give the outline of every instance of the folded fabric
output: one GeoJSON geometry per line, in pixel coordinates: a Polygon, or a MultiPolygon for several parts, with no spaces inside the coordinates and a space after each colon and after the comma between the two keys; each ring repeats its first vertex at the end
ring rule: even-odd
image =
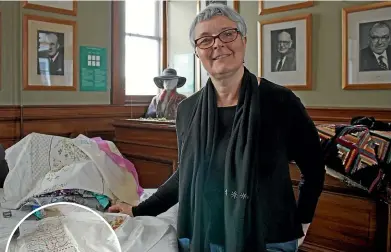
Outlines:
{"type": "Polygon", "coordinates": [[[128,160],[124,158],[120,155],[113,152],[110,147],[108,142],[99,137],[95,137],[97,138],[92,138],[98,145],[100,149],[106,153],[117,165],[126,169],[133,175],[135,180],[137,184],[137,193],[141,196],[143,192],[143,190],[139,183],[138,176],[137,172],[133,164],[128,160]]]}
{"type": "MultiPolygon", "coordinates": [[[[17,209],[36,196],[54,192],[65,189],[80,189],[100,195],[103,195],[115,202],[120,201],[130,204],[134,204],[138,202],[139,198],[137,191],[137,184],[133,175],[112,161],[104,152],[100,150],[96,142],[86,137],[81,135],[74,139],[70,139],[62,137],[35,133],[31,133],[6,151],[6,158],[9,168],[9,172],[4,184],[4,194],[5,202],[1,202],[1,207],[9,209],[17,209]]],[[[98,197],[102,202],[102,198],[98,197]]]]}
{"type": "Polygon", "coordinates": [[[321,141],[324,148],[326,165],[329,167],[328,173],[333,176],[339,178],[349,184],[375,194],[381,193],[385,188],[390,178],[391,162],[391,136],[388,132],[372,131],[366,126],[362,125],[338,125],[329,124],[317,126],[321,141]]]}
{"type": "MultiPolygon", "coordinates": [[[[98,194],[91,192],[83,190],[77,189],[64,189],[45,194],[37,195],[29,199],[20,209],[26,209],[26,208],[30,211],[32,211],[39,208],[39,207],[53,203],[64,202],[70,202],[85,206],[98,211],[103,211],[109,206],[110,202],[109,198],[104,195],[98,194]]],[[[39,219],[45,218],[45,212],[43,208],[42,210],[34,212],[34,215],[39,219]]]]}
{"type": "Polygon", "coordinates": [[[20,235],[13,245],[13,251],[18,252],[28,252],[32,251],[49,252],[63,252],[67,251],[78,252],[86,251],[95,252],[121,252],[120,245],[113,230],[95,214],[88,212],[80,212],[78,213],[69,213],[65,216],[58,216],[46,218],[42,220],[33,222],[23,222],[20,226],[20,235]]]}

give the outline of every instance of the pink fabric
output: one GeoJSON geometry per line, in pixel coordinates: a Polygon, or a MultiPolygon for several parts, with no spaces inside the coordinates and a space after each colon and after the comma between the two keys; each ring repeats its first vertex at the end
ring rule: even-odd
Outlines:
{"type": "Polygon", "coordinates": [[[111,160],[117,164],[117,165],[126,169],[132,174],[137,184],[137,192],[139,196],[141,196],[143,192],[143,188],[141,187],[138,179],[138,175],[134,165],[128,160],[112,152],[107,142],[101,138],[99,137],[94,137],[96,138],[92,138],[98,145],[100,149],[101,150],[105,152],[110,158],[111,160]]]}

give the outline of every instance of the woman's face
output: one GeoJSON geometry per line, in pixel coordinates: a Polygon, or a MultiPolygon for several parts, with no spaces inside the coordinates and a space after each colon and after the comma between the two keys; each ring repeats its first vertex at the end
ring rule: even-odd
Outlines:
{"type": "MultiPolygon", "coordinates": [[[[198,56],[207,72],[212,76],[216,78],[226,75],[232,72],[236,72],[241,66],[242,68],[245,53],[246,43],[246,38],[242,38],[241,34],[238,34],[237,38],[231,42],[227,43],[223,43],[219,38],[214,39],[214,43],[210,48],[202,49],[196,46],[196,53],[198,56]]],[[[226,30],[237,28],[236,23],[224,16],[216,16],[211,19],[198,23],[195,28],[195,40],[207,36],[215,36],[226,30]]]]}

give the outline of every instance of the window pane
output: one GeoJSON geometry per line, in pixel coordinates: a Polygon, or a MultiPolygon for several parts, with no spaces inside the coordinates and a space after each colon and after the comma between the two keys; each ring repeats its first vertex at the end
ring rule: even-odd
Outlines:
{"type": "Polygon", "coordinates": [[[125,4],[126,8],[125,17],[125,32],[151,36],[159,36],[160,34],[158,22],[160,24],[159,13],[160,8],[158,8],[160,1],[152,0],[141,0],[143,1],[126,0],[125,4]]]}
{"type": "Polygon", "coordinates": [[[159,46],[159,41],[145,38],[126,36],[125,41],[126,50],[125,59],[125,67],[126,95],[155,95],[158,90],[152,79],[160,74],[159,67],[160,63],[159,46]]]}

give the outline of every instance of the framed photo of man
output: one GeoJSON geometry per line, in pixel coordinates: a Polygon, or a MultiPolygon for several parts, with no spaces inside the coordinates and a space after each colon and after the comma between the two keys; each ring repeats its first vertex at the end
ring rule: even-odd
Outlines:
{"type": "Polygon", "coordinates": [[[218,4],[222,4],[227,5],[232,8],[238,12],[239,10],[239,0],[227,0],[223,1],[215,0],[197,0],[197,13],[198,13],[206,7],[214,3],[218,4]]]}
{"type": "MultiPolygon", "coordinates": [[[[236,11],[238,12],[239,10],[239,0],[228,0],[224,1],[204,0],[197,0],[197,13],[198,13],[206,7],[213,3],[218,3],[230,6],[232,8],[236,11]]],[[[199,59],[197,57],[196,62],[196,89],[198,90],[204,86],[209,78],[209,76],[207,72],[203,66],[202,65],[199,59]]]]}
{"type": "Polygon", "coordinates": [[[289,1],[285,1],[263,0],[259,0],[259,15],[263,15],[273,13],[282,12],[297,9],[307,8],[313,6],[315,1],[311,0],[307,0],[289,1]]]}
{"type": "Polygon", "coordinates": [[[77,14],[77,0],[59,1],[42,1],[34,0],[30,1],[26,0],[28,1],[22,1],[22,4],[23,8],[32,9],[42,11],[51,12],[68,15],[76,16],[77,14]]]}
{"type": "Polygon", "coordinates": [[[75,91],[76,89],[76,41],[76,21],[55,19],[46,17],[25,15],[23,22],[23,86],[25,90],[62,90],[75,91]]]}
{"type": "Polygon", "coordinates": [[[312,59],[312,41],[311,36],[312,32],[311,25],[312,14],[306,14],[291,17],[262,21],[258,23],[259,35],[259,56],[258,60],[259,68],[259,76],[264,77],[271,81],[287,87],[293,90],[312,90],[312,84],[311,65],[312,59]]]}
{"type": "Polygon", "coordinates": [[[380,2],[372,4],[357,6],[343,9],[342,58],[342,89],[391,89],[391,2],[380,2]]]}

